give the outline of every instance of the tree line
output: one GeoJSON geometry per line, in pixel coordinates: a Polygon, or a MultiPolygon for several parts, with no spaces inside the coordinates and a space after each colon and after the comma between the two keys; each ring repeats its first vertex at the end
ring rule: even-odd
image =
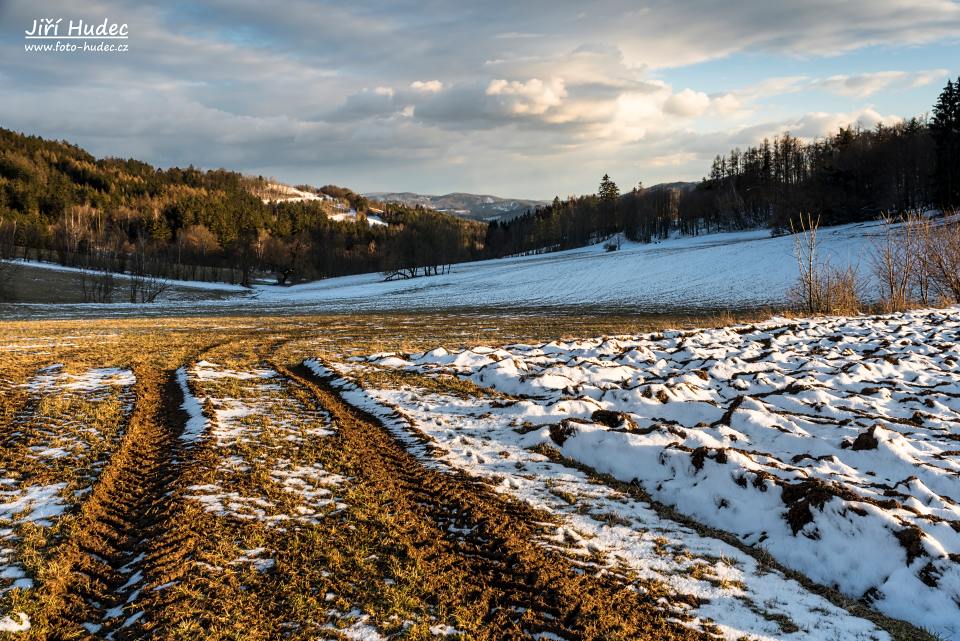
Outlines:
{"type": "Polygon", "coordinates": [[[651,242],[675,233],[689,235],[769,226],[774,233],[787,233],[805,213],[814,212],[825,226],[907,213],[933,207],[948,210],[960,206],[960,82],[948,81],[929,118],[913,118],[890,126],[879,124],[871,130],[850,125],[820,140],[804,141],[787,133],[743,150],[737,148],[714,159],[709,174],[696,184],[668,185],[645,189],[641,185],[621,194],[609,176],[604,175],[596,195],[573,197],[541,207],[511,221],[492,223],[486,234],[486,250],[494,256],[586,246],[618,232],[634,241],[651,242]]]}
{"type": "Polygon", "coordinates": [[[328,197],[297,201],[261,199],[275,187],[272,181],[221,169],[205,171],[192,167],[161,170],[138,160],[112,158],[98,159],[74,145],[0,129],[0,257],[48,260],[101,272],[126,272],[135,276],[226,281],[249,285],[255,277],[268,275],[282,283],[376,271],[393,272],[399,269],[436,272],[442,265],[482,257],[485,225],[418,207],[378,203],[375,213],[386,225],[371,225],[365,221],[373,206],[363,196],[331,184],[311,191],[328,197]],[[357,214],[340,222],[330,216],[352,210],[357,214]]]}

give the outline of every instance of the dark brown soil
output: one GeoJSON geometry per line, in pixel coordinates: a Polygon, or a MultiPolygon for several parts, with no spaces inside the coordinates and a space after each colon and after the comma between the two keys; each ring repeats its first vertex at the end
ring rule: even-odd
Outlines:
{"type": "Polygon", "coordinates": [[[711,637],[667,620],[674,615],[654,601],[658,597],[671,595],[652,593],[642,596],[609,575],[598,577],[571,562],[566,556],[536,544],[548,532],[550,517],[500,496],[477,480],[424,467],[372,417],[344,403],[334,390],[300,366],[287,374],[308,388],[334,418],[343,441],[345,454],[355,459],[355,483],[369,484],[399,516],[405,530],[396,534],[396,545],[423,558],[429,569],[438,610],[452,611],[468,602],[475,611],[475,627],[467,632],[470,639],[525,639],[535,632],[550,632],[568,639],[706,639],[711,637]]]}
{"type": "Polygon", "coordinates": [[[159,527],[166,487],[171,477],[170,455],[172,442],[184,422],[176,401],[179,391],[173,372],[141,367],[136,370],[136,404],[123,439],[70,528],[72,534],[56,552],[51,574],[41,585],[43,609],[36,615],[28,638],[85,638],[91,635],[84,623],[99,625],[97,636],[102,637],[120,628],[129,612],[107,619],[106,611],[122,607],[136,586],[123,588],[132,572],[120,571],[148,548],[148,543],[159,527]]]}

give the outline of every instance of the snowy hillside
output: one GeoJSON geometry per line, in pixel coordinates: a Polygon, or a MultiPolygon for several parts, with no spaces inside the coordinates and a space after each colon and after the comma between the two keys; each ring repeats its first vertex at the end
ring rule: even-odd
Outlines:
{"type": "MultiPolygon", "coordinates": [[[[568,251],[454,265],[449,274],[417,279],[384,282],[379,273],[329,279],[287,288],[260,286],[257,297],[261,303],[298,303],[364,309],[427,309],[465,307],[539,307],[602,306],[643,311],[758,307],[781,304],[789,287],[797,280],[797,267],[792,255],[792,237],[773,237],[765,230],[673,239],[653,244],[625,243],[620,251],[607,253],[601,245],[568,251]]],[[[879,222],[820,229],[821,251],[837,265],[857,264],[867,277],[871,237],[882,232],[879,222]]]]}
{"type": "Polygon", "coordinates": [[[372,192],[363,195],[375,200],[405,204],[411,206],[422,206],[465,218],[477,220],[508,220],[548,203],[544,201],[525,199],[512,199],[483,194],[453,193],[442,195],[428,195],[409,192],[372,192]]]}
{"type": "MultiPolygon", "coordinates": [[[[351,209],[345,212],[336,213],[329,215],[329,219],[339,222],[351,222],[356,223],[358,220],[358,216],[356,210],[351,209]]],[[[386,226],[387,224],[383,219],[378,216],[372,214],[368,214],[362,217],[367,223],[370,226],[386,226]]]]}
{"type": "MultiPolygon", "coordinates": [[[[712,330],[617,337],[448,352],[442,348],[420,354],[381,354],[336,367],[342,377],[377,381],[365,373],[375,369],[401,370],[414,375],[460,377],[484,393],[444,395],[408,386],[392,389],[372,387],[353,394],[356,402],[388,418],[400,416],[408,428],[427,437],[429,456],[472,473],[498,476],[503,492],[523,494],[530,484],[513,455],[546,445],[564,457],[625,482],[639,484],[649,496],[710,527],[732,533],[744,547],[765,550],[784,565],[894,617],[904,619],[954,640],[960,639],[960,468],[956,458],[960,427],[960,374],[957,370],[960,308],[875,317],[784,320],[712,330]]],[[[580,514],[591,513],[598,489],[565,487],[580,514]]],[[[584,539],[615,552],[629,544],[600,528],[584,539]]],[[[737,576],[749,598],[757,577],[737,576]]],[[[851,632],[834,637],[818,627],[824,638],[855,638],[851,632]]],[[[551,472],[557,484],[568,478],[558,469],[551,472]]]]}
{"type": "Polygon", "coordinates": [[[291,186],[279,183],[268,183],[260,195],[261,199],[264,203],[281,202],[328,201],[333,200],[326,194],[304,191],[291,186]]]}

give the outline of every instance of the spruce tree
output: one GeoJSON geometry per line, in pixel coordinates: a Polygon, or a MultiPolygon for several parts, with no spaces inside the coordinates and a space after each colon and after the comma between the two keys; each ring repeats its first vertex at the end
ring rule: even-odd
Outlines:
{"type": "Polygon", "coordinates": [[[607,203],[615,202],[619,195],[619,189],[614,181],[605,173],[601,180],[598,194],[601,200],[607,203]]]}
{"type": "Polygon", "coordinates": [[[934,185],[936,196],[941,207],[954,207],[960,204],[960,77],[956,83],[949,80],[933,109],[933,114],[930,124],[930,132],[936,146],[936,163],[934,173],[934,185]]]}
{"type": "Polygon", "coordinates": [[[599,227],[604,233],[608,234],[612,233],[620,228],[620,224],[618,219],[617,202],[620,194],[619,189],[615,182],[605,173],[600,183],[598,195],[600,200],[600,208],[603,219],[599,227]]]}

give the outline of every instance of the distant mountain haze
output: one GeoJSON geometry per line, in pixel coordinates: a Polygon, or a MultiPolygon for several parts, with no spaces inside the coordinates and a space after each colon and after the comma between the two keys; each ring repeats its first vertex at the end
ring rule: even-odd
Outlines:
{"type": "MultiPolygon", "coordinates": [[[[455,192],[442,195],[432,195],[409,192],[369,192],[362,195],[370,199],[414,206],[418,205],[469,219],[486,221],[495,220],[506,221],[521,215],[540,206],[549,204],[549,200],[541,200],[501,197],[492,195],[455,192]]],[[[672,182],[658,184],[645,189],[650,190],[671,189],[690,190],[696,186],[696,182],[672,182]]]]}
{"type": "Polygon", "coordinates": [[[539,206],[546,205],[550,201],[506,198],[490,195],[462,193],[458,192],[441,195],[428,195],[409,192],[371,192],[362,195],[370,199],[414,206],[418,205],[473,220],[509,220],[539,206]]]}

